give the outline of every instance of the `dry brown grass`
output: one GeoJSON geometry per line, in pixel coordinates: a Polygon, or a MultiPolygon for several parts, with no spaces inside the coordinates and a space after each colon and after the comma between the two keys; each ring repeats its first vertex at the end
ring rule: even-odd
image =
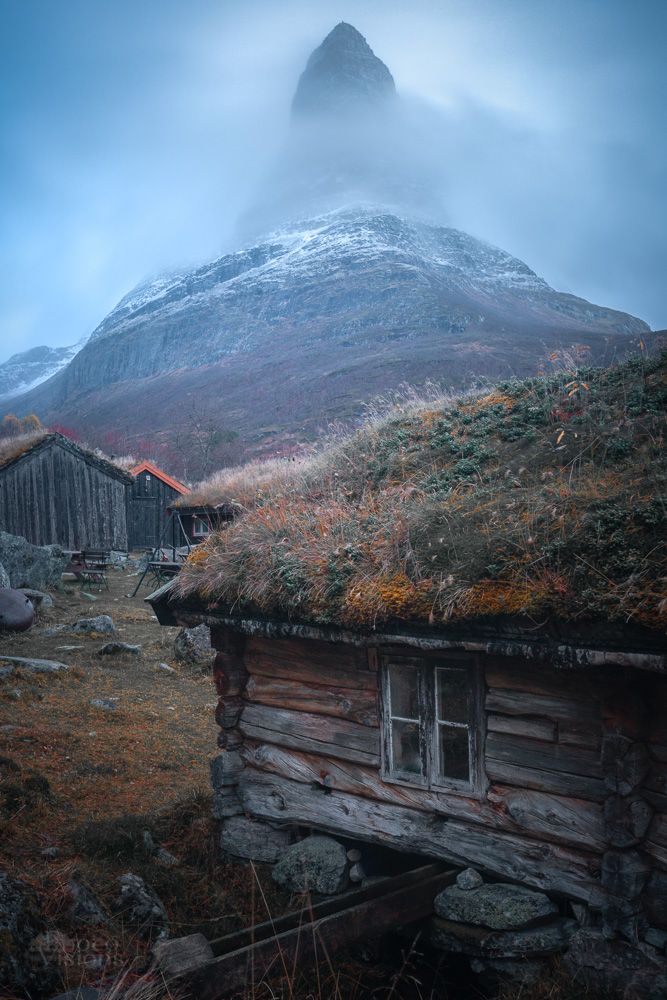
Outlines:
{"type": "Polygon", "coordinates": [[[376,413],[363,429],[286,471],[272,463],[234,471],[220,482],[246,484],[243,518],[198,549],[179,578],[175,590],[182,595],[195,593],[224,607],[317,622],[372,626],[389,620],[426,622],[506,615],[584,617],[662,627],[667,621],[664,440],[667,403],[666,356],[656,360],[640,358],[615,369],[579,371],[508,383],[460,400],[408,400],[405,405],[376,413]]]}
{"type": "Polygon", "coordinates": [[[26,451],[28,451],[41,441],[48,433],[45,429],[42,429],[11,437],[0,438],[0,468],[1,468],[13,461],[26,451]]]}

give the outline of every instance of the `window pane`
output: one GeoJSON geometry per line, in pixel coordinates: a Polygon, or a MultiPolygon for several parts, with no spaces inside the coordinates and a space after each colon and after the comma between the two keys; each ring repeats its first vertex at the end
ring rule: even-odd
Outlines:
{"type": "Polygon", "coordinates": [[[413,722],[393,721],[392,726],[392,748],[393,770],[408,774],[423,776],[423,771],[420,750],[419,723],[413,722]]]}
{"type": "Polygon", "coordinates": [[[438,694],[437,699],[438,721],[444,721],[457,722],[467,724],[469,721],[468,695],[468,672],[462,669],[438,668],[437,673],[438,694]]]}
{"type": "Polygon", "coordinates": [[[390,690],[391,716],[415,720],[419,719],[418,672],[416,668],[405,665],[390,665],[390,690]]]}
{"type": "Polygon", "coordinates": [[[466,781],[470,781],[469,744],[469,736],[467,727],[452,727],[444,725],[439,725],[440,770],[441,777],[466,781]]]}

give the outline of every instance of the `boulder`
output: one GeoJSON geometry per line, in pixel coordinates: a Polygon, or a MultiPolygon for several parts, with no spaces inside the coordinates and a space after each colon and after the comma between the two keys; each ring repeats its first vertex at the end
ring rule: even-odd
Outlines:
{"type": "Polygon", "coordinates": [[[25,587],[42,591],[55,587],[60,583],[62,574],[68,562],[68,557],[58,545],[36,546],[29,543],[25,538],[0,531],[0,561],[9,577],[11,586],[15,588],[25,587]]]}
{"type": "Polygon", "coordinates": [[[181,975],[186,972],[194,969],[214,959],[214,953],[207,939],[200,932],[184,937],[167,941],[159,941],[154,945],[153,952],[156,966],[166,979],[181,975]]]}
{"type": "Polygon", "coordinates": [[[107,918],[94,894],[87,887],[73,878],[68,884],[67,888],[70,899],[69,917],[76,924],[90,926],[98,926],[108,923],[107,918]]]}
{"type": "Polygon", "coordinates": [[[471,868],[466,868],[456,876],[456,886],[461,889],[467,891],[478,888],[483,884],[483,878],[477,871],[471,868]]]}
{"type": "Polygon", "coordinates": [[[559,918],[542,925],[520,930],[491,930],[436,917],[431,920],[429,931],[429,939],[434,946],[444,951],[482,958],[505,959],[520,959],[524,957],[541,957],[565,951],[578,928],[576,920],[559,918]]]}
{"type": "Polygon", "coordinates": [[[273,880],[279,885],[293,892],[311,892],[328,895],[344,891],[349,884],[349,875],[347,854],[344,846],[329,836],[313,835],[285,849],[280,856],[272,872],[273,880]]]}
{"type": "Polygon", "coordinates": [[[3,588],[0,591],[0,631],[22,632],[27,630],[33,625],[35,614],[33,604],[23,592],[17,589],[3,588]]]}
{"type": "Polygon", "coordinates": [[[52,673],[69,670],[68,666],[58,661],[30,658],[0,654],[0,661],[3,665],[8,664],[14,665],[10,668],[13,673],[14,667],[19,667],[23,672],[34,673],[52,673]]]}
{"type": "Polygon", "coordinates": [[[8,574],[3,565],[0,562],[0,588],[4,589],[11,587],[11,582],[8,574]]]}
{"type": "Polygon", "coordinates": [[[140,655],[142,648],[141,644],[132,644],[116,641],[108,642],[98,650],[98,655],[117,655],[130,654],[135,656],[140,655]]]}
{"type": "Polygon", "coordinates": [[[210,636],[210,629],[205,623],[192,628],[182,628],[178,633],[174,642],[174,650],[176,658],[192,665],[203,667],[211,667],[215,651],[211,645],[210,636]]]}
{"type": "Polygon", "coordinates": [[[18,992],[30,994],[32,990],[43,985],[42,980],[44,970],[36,966],[32,945],[34,940],[44,930],[44,920],[34,893],[21,882],[0,871],[0,993],[11,993],[18,992]]]}
{"type": "Polygon", "coordinates": [[[30,588],[19,588],[20,592],[26,595],[36,609],[43,610],[53,607],[53,599],[49,594],[42,591],[30,588]]]}
{"type": "MultiPolygon", "coordinates": [[[[565,970],[576,980],[599,990],[612,992],[628,989],[628,1000],[632,995],[629,984],[642,982],[645,990],[647,981],[659,982],[659,978],[667,973],[664,960],[657,955],[654,959],[629,942],[618,939],[608,939],[600,929],[580,928],[571,940],[570,946],[563,959],[565,970]]],[[[642,998],[651,996],[650,992],[643,992],[642,998]]]]}
{"type": "Polygon", "coordinates": [[[107,615],[98,615],[94,617],[79,619],[70,627],[69,631],[81,634],[111,634],[115,632],[115,627],[111,616],[107,615]]]}
{"type": "Polygon", "coordinates": [[[483,885],[475,889],[463,889],[456,885],[447,887],[436,897],[434,904],[436,913],[446,920],[486,927],[498,930],[520,929],[559,915],[557,907],[544,893],[519,886],[501,883],[483,885]]]}
{"type": "Polygon", "coordinates": [[[112,904],[113,911],[135,930],[141,938],[166,938],[169,934],[168,918],[165,908],[154,890],[139,876],[129,873],[117,878],[118,893],[112,904]]]}
{"type": "Polygon", "coordinates": [[[223,824],[220,839],[220,848],[224,853],[245,859],[270,863],[274,863],[289,843],[289,835],[287,831],[277,829],[266,823],[252,820],[243,816],[239,815],[227,818],[223,824]]]}

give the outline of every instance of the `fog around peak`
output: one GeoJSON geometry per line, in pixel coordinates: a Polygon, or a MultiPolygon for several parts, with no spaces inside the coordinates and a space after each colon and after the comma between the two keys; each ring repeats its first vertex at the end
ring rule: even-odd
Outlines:
{"type": "Polygon", "coordinates": [[[11,8],[1,42],[3,239],[0,245],[2,358],[40,344],[69,345],[89,333],[128,290],[154,272],[211,258],[294,214],[356,198],[409,207],[499,245],[527,262],[553,286],[638,315],[657,327],[667,325],[664,279],[667,259],[665,204],[667,153],[661,122],[666,73],[660,41],[667,23],[667,8],[659,3],[581,0],[503,0],[331,3],[195,0],[186,6],[176,0],[64,1],[57,5],[25,0],[11,8]],[[325,127],[316,114],[307,127],[295,121],[291,105],[310,56],[341,20],[356,28],[396,84],[397,101],[368,106],[352,125],[325,127]]]}

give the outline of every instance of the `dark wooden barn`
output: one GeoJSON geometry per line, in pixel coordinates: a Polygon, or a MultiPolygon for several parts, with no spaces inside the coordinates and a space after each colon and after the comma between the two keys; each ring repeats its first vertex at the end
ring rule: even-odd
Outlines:
{"type": "Polygon", "coordinates": [[[196,545],[203,541],[213,532],[218,530],[234,519],[234,510],[229,504],[223,503],[216,506],[200,504],[190,505],[186,498],[173,506],[172,511],[180,523],[178,536],[181,540],[178,544],[184,544],[186,538],[189,545],[196,545]]]}
{"type": "MultiPolygon", "coordinates": [[[[145,460],[133,467],[130,472],[134,478],[130,494],[128,513],[129,531],[129,545],[131,549],[146,548],[154,548],[159,544],[169,520],[169,509],[179,497],[189,494],[188,487],[169,475],[153,463],[145,460]]],[[[174,539],[173,544],[182,545],[183,539],[174,539]]],[[[165,541],[167,545],[172,543],[171,532],[165,541]]]]}
{"type": "Polygon", "coordinates": [[[127,505],[128,491],[133,482],[132,477],[122,469],[58,433],[39,433],[6,443],[0,453],[0,530],[25,537],[30,543],[39,545],[58,544],[67,549],[103,549],[126,551],[128,547],[127,505]]]}

